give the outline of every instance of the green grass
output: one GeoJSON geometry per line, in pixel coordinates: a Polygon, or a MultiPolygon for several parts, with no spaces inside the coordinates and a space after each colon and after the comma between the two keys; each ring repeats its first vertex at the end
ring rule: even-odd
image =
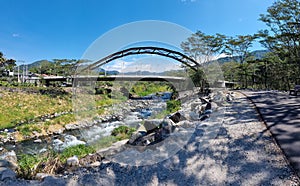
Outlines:
{"type": "Polygon", "coordinates": [[[26,125],[18,126],[16,129],[24,136],[29,136],[31,135],[33,131],[35,131],[39,133],[42,132],[42,129],[39,127],[33,124],[24,124],[26,125]]]}
{"type": "Polygon", "coordinates": [[[167,102],[167,110],[170,114],[171,113],[178,111],[181,107],[181,102],[178,100],[170,100],[168,101],[167,102]]]}
{"type": "Polygon", "coordinates": [[[141,96],[148,96],[146,95],[162,92],[171,92],[172,90],[168,84],[164,82],[157,83],[153,82],[139,82],[135,84],[134,84],[131,89],[130,93],[134,95],[141,96]]]}
{"type": "Polygon", "coordinates": [[[65,149],[64,149],[62,153],[60,154],[59,155],[61,162],[66,162],[67,158],[74,156],[74,155],[78,157],[79,159],[87,155],[95,152],[95,150],[92,146],[88,146],[84,145],[81,144],[81,145],[72,146],[65,149]]]}
{"type": "Polygon", "coordinates": [[[45,173],[49,173],[51,174],[55,172],[62,166],[66,163],[67,158],[71,157],[75,155],[80,159],[89,154],[95,152],[94,148],[90,146],[80,145],[76,145],[78,146],[74,146],[64,149],[64,151],[60,153],[57,153],[53,151],[50,151],[46,153],[36,155],[22,154],[18,156],[18,163],[19,167],[17,171],[19,176],[26,179],[32,179],[38,172],[45,173]]]}
{"type": "Polygon", "coordinates": [[[0,129],[13,127],[19,123],[25,123],[35,118],[43,115],[50,114],[57,112],[61,112],[72,109],[72,104],[70,98],[66,96],[54,97],[33,93],[30,94],[22,92],[14,92],[0,91],[0,93],[2,96],[0,100],[0,129]]]}
{"type": "Polygon", "coordinates": [[[36,173],[36,172],[38,165],[42,160],[42,158],[41,157],[36,155],[23,154],[18,157],[18,166],[19,164],[18,172],[19,176],[23,177],[24,178],[31,179],[36,173]]]}
{"type": "Polygon", "coordinates": [[[116,128],[114,128],[114,129],[111,133],[111,135],[116,137],[116,139],[120,141],[121,140],[125,139],[129,139],[133,132],[137,131],[135,130],[137,129],[126,126],[120,126],[116,128]]]}
{"type": "Polygon", "coordinates": [[[47,126],[55,124],[65,125],[70,123],[76,121],[75,115],[73,114],[64,114],[66,115],[62,115],[51,120],[45,122],[44,125],[49,125],[47,126]]]}
{"type": "Polygon", "coordinates": [[[165,117],[169,114],[171,114],[179,110],[180,110],[181,106],[181,102],[177,100],[171,100],[167,101],[167,109],[162,111],[162,112],[159,113],[150,117],[150,118],[155,119],[163,119],[165,117]]]}

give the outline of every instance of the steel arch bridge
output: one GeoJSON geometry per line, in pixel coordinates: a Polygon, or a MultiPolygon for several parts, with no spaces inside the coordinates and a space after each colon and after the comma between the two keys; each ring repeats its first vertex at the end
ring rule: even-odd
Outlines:
{"type": "Polygon", "coordinates": [[[99,67],[112,61],[126,56],[144,54],[153,54],[170,58],[175,60],[189,67],[193,70],[197,71],[197,66],[199,66],[199,63],[198,63],[193,59],[184,54],[181,53],[177,51],[164,48],[160,47],[156,47],[146,46],[144,47],[134,47],[122,50],[109,55],[83,68],[81,71],[89,70],[93,70],[99,67]]]}

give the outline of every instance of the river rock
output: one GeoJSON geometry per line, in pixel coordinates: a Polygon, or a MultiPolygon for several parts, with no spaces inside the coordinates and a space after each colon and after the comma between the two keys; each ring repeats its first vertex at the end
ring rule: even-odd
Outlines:
{"type": "Polygon", "coordinates": [[[179,112],[176,112],[176,113],[170,116],[169,119],[170,119],[175,123],[177,123],[182,120],[183,117],[182,116],[179,112]]]}
{"type": "Polygon", "coordinates": [[[98,167],[102,164],[100,163],[102,162],[96,161],[87,166],[90,167],[98,167]]]}
{"type": "Polygon", "coordinates": [[[133,133],[128,141],[128,144],[133,145],[137,144],[135,142],[139,139],[146,135],[148,133],[145,131],[137,131],[133,133]]]}
{"type": "Polygon", "coordinates": [[[228,93],[226,96],[226,101],[229,102],[233,101],[234,97],[233,93],[228,93]]]}
{"type": "Polygon", "coordinates": [[[54,134],[58,135],[63,133],[64,129],[60,128],[62,129],[58,129],[58,130],[53,132],[53,134],[54,134]]]}
{"type": "Polygon", "coordinates": [[[46,177],[45,177],[43,181],[40,185],[45,186],[50,186],[48,185],[55,186],[67,185],[67,184],[66,180],[58,178],[56,178],[52,176],[48,176],[46,177]]]}
{"type": "Polygon", "coordinates": [[[167,118],[165,118],[161,124],[161,126],[163,130],[162,133],[163,131],[163,135],[165,134],[169,134],[173,132],[175,128],[175,124],[171,119],[167,118]]]}
{"type": "Polygon", "coordinates": [[[190,120],[195,121],[197,121],[199,118],[199,114],[193,111],[192,110],[189,114],[189,116],[190,120]]]}
{"type": "Polygon", "coordinates": [[[17,161],[17,157],[15,151],[11,150],[13,151],[7,152],[5,153],[0,156],[0,158],[2,165],[1,167],[5,167],[9,168],[13,170],[16,170],[18,167],[17,161]]]}
{"type": "Polygon", "coordinates": [[[73,156],[73,157],[68,158],[66,163],[67,163],[68,166],[73,167],[80,165],[79,164],[79,160],[77,156],[73,156]]]}
{"type": "Polygon", "coordinates": [[[144,125],[145,128],[148,133],[156,129],[157,129],[163,120],[159,119],[152,119],[150,120],[145,120],[144,125]]]}
{"type": "Polygon", "coordinates": [[[94,154],[90,154],[84,157],[79,160],[79,164],[85,166],[89,166],[95,162],[101,162],[103,158],[100,154],[96,153],[94,154]]]}
{"type": "Polygon", "coordinates": [[[98,154],[102,157],[105,157],[113,155],[125,149],[125,145],[126,143],[127,145],[128,141],[126,138],[125,140],[123,140],[113,143],[110,147],[102,149],[101,149],[96,153],[98,154]]]}
{"type": "Polygon", "coordinates": [[[192,127],[193,125],[194,124],[187,120],[183,120],[185,121],[181,121],[177,123],[176,122],[176,126],[186,128],[192,127]]]}
{"type": "Polygon", "coordinates": [[[58,139],[54,139],[52,142],[52,144],[54,151],[58,151],[58,152],[63,150],[64,149],[64,145],[63,141],[62,141],[58,139]]]}
{"type": "Polygon", "coordinates": [[[194,102],[190,104],[191,110],[193,111],[197,110],[196,107],[198,107],[200,105],[201,107],[202,103],[203,102],[194,102]]]}
{"type": "Polygon", "coordinates": [[[65,124],[65,129],[68,130],[73,130],[78,128],[80,127],[76,124],[67,124],[66,126],[65,124]]]}
{"type": "Polygon", "coordinates": [[[44,178],[45,178],[52,175],[44,173],[38,173],[35,175],[35,179],[40,180],[44,180],[44,178]]]}
{"type": "Polygon", "coordinates": [[[8,168],[4,167],[0,167],[0,173],[1,177],[0,175],[0,180],[3,181],[7,179],[15,179],[16,177],[16,173],[12,170],[8,168]]]}

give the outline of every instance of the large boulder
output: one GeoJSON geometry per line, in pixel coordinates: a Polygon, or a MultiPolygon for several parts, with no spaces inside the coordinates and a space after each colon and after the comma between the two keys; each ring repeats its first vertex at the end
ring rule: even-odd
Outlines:
{"type": "Polygon", "coordinates": [[[15,151],[11,150],[13,151],[6,152],[0,156],[0,167],[4,167],[8,168],[12,170],[16,170],[18,167],[17,157],[15,151]]]}
{"type": "Polygon", "coordinates": [[[0,181],[3,181],[7,179],[15,179],[16,177],[16,173],[12,170],[8,168],[4,167],[0,167],[0,181]]]}
{"type": "Polygon", "coordinates": [[[179,112],[176,112],[176,113],[170,116],[169,119],[170,119],[175,123],[177,123],[185,119],[179,112]]]}
{"type": "Polygon", "coordinates": [[[161,127],[163,131],[163,134],[169,134],[173,132],[175,128],[175,124],[171,119],[167,118],[165,118],[161,124],[161,127]]]}
{"type": "Polygon", "coordinates": [[[157,119],[152,119],[150,120],[145,120],[144,125],[145,130],[146,128],[147,133],[150,133],[157,129],[162,121],[163,120],[157,119]]]}

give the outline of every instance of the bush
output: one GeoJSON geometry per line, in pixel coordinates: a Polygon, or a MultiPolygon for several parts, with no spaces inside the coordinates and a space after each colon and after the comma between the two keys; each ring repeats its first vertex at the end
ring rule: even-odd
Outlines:
{"type": "Polygon", "coordinates": [[[132,134],[136,129],[128,127],[129,126],[120,126],[116,128],[111,132],[111,135],[116,137],[117,139],[118,140],[129,139],[132,134]]]}
{"type": "Polygon", "coordinates": [[[175,112],[179,110],[181,106],[181,102],[178,100],[170,100],[168,101],[167,102],[167,111],[171,113],[175,112]]]}
{"type": "Polygon", "coordinates": [[[59,155],[60,159],[61,162],[65,162],[67,159],[68,158],[74,156],[74,155],[78,157],[79,159],[91,153],[94,153],[95,151],[96,150],[92,147],[81,144],[80,145],[72,146],[67,148],[63,150],[63,152],[59,155]]]}
{"type": "Polygon", "coordinates": [[[31,179],[36,173],[36,169],[41,160],[42,159],[35,155],[23,154],[18,158],[18,163],[19,167],[18,171],[19,175],[20,176],[27,179],[31,179]]]}

